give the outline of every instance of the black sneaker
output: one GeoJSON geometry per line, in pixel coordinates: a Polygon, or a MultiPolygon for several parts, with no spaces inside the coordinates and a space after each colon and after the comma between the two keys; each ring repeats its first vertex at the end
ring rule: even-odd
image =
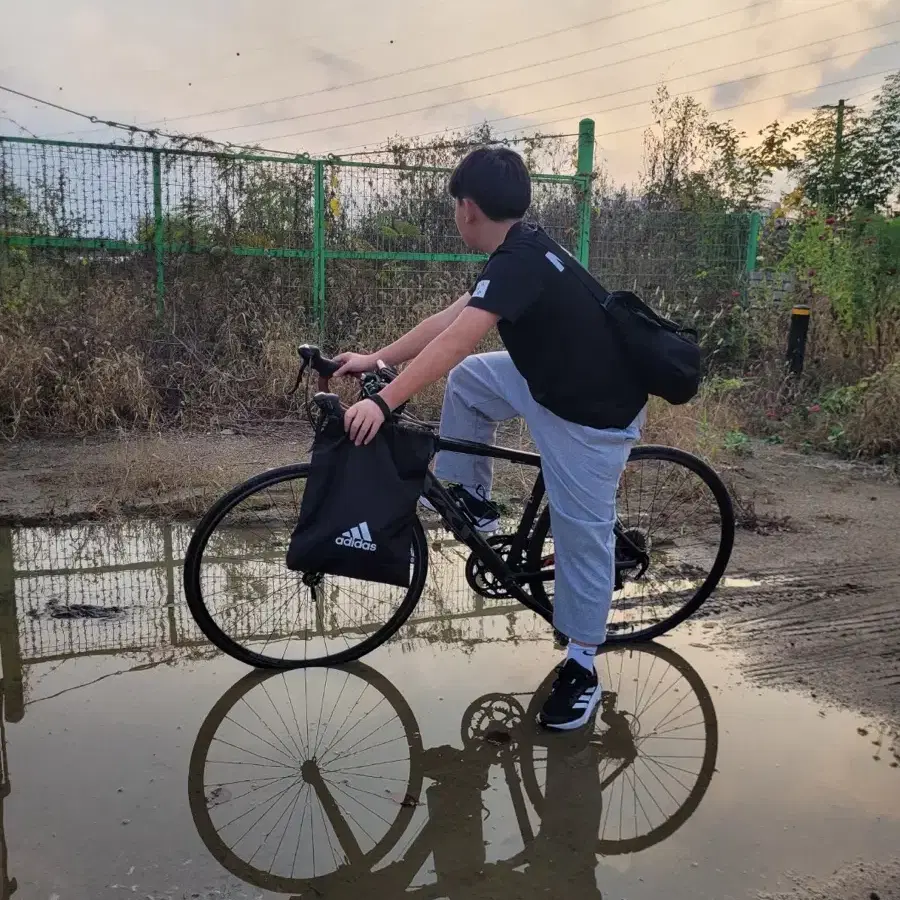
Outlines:
{"type": "Polygon", "coordinates": [[[572,658],[563,664],[539,715],[539,723],[545,727],[556,730],[570,730],[578,728],[588,722],[601,698],[602,694],[596,672],[587,670],[572,658]]]}
{"type": "MultiPolygon", "coordinates": [[[[496,533],[500,526],[500,512],[498,506],[487,499],[483,488],[479,485],[477,496],[468,489],[458,484],[450,484],[446,488],[454,500],[460,506],[472,517],[479,532],[486,534],[496,533]]],[[[424,508],[434,511],[432,504],[426,498],[421,498],[420,503],[424,508]]]]}

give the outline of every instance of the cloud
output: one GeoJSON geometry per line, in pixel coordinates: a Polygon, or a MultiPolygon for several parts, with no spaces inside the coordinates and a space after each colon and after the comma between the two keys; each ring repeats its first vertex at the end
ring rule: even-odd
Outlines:
{"type": "Polygon", "coordinates": [[[358,79],[366,74],[366,69],[352,60],[339,54],[313,47],[309,47],[310,53],[309,60],[323,68],[329,76],[334,76],[334,84],[345,82],[349,79],[358,79]]]}
{"type": "Polygon", "coordinates": [[[727,84],[723,84],[714,88],[709,106],[713,111],[718,108],[727,107],[742,102],[750,97],[754,90],[762,81],[762,77],[755,77],[727,84]]]}
{"type": "Polygon", "coordinates": [[[882,47],[861,52],[860,57],[847,66],[832,62],[823,63],[819,73],[817,86],[796,93],[787,101],[788,108],[794,110],[806,110],[819,105],[836,102],[838,98],[851,96],[866,90],[872,84],[878,83],[886,77],[885,70],[900,68],[900,48],[896,45],[891,47],[882,47]]]}

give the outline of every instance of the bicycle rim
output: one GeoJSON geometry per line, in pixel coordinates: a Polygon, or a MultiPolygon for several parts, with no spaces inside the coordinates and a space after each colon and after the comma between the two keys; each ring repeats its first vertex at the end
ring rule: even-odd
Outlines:
{"type": "Polygon", "coordinates": [[[357,659],[389,639],[403,624],[419,600],[427,574],[427,546],[421,524],[415,523],[411,553],[411,579],[409,589],[324,575],[312,585],[299,573],[288,570],[285,561],[291,533],[298,518],[308,466],[304,464],[269,470],[234,488],[212,507],[196,528],[185,557],[184,586],[190,611],[201,630],[219,649],[250,665],[269,668],[287,668],[342,663],[357,659]]]}
{"type": "MultiPolygon", "coordinates": [[[[622,572],[623,587],[614,593],[607,624],[607,642],[642,641],[661,636],[693,614],[715,589],[728,565],[734,542],[734,516],[730,496],[715,472],[699,458],[674,448],[642,446],[632,452],[617,491],[617,512],[620,528],[649,554],[649,564],[644,572],[638,564],[622,572]]],[[[528,568],[532,571],[555,564],[549,507],[542,513],[536,525],[528,553],[528,568]]],[[[534,582],[531,589],[536,598],[552,604],[553,582],[534,582]]],[[[629,551],[626,545],[619,544],[616,555],[629,551]]]]}

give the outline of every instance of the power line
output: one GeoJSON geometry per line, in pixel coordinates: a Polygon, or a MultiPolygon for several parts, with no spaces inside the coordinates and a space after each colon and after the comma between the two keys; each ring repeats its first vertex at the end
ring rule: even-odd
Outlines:
{"type": "MultiPolygon", "coordinates": [[[[769,101],[798,96],[801,91],[792,91],[751,100],[710,109],[710,113],[721,112],[769,101]]],[[[808,91],[841,85],[876,76],[893,73],[895,69],[887,69],[878,72],[855,76],[820,84],[808,91]]],[[[643,124],[599,133],[595,135],[595,139],[651,127],[656,123],[650,122],[643,124]]]]}
{"type": "MultiPolygon", "coordinates": [[[[562,134],[546,134],[536,133],[535,135],[501,139],[489,142],[437,142],[433,144],[416,147],[402,148],[410,152],[415,152],[457,146],[461,147],[482,146],[486,143],[522,142],[535,139],[544,139],[578,137],[578,133],[562,134]]],[[[710,113],[722,112],[773,100],[799,96],[800,91],[791,91],[710,109],[710,113]]],[[[884,75],[896,74],[896,69],[886,69],[871,73],[823,83],[808,90],[818,90],[884,75]]],[[[655,122],[645,122],[638,125],[596,133],[594,139],[650,128],[655,122]]],[[[351,147],[336,151],[340,154],[356,156],[364,156],[391,153],[391,149],[364,151],[354,151],[351,147]]],[[[883,88],[878,87],[852,95],[846,100],[853,100],[870,94],[877,93],[883,88]]],[[[569,119],[560,119],[542,123],[534,127],[538,128],[569,119]]],[[[512,129],[508,132],[497,132],[498,135],[511,133],[519,129],[512,129]]],[[[689,92],[674,97],[689,96],[689,92]]],[[[710,88],[720,86],[711,84],[710,88]]],[[[650,101],[642,101],[641,105],[650,101]]]]}
{"type": "MultiPolygon", "coordinates": [[[[149,129],[112,120],[104,120],[99,117],[41,98],[22,92],[4,85],[0,84],[0,90],[5,92],[95,123],[101,123],[110,128],[126,131],[133,135],[140,134],[153,138],[163,138],[177,143],[194,142],[210,147],[218,147],[224,151],[235,150],[258,150],[259,147],[215,141],[198,134],[191,135],[169,133],[155,129],[149,129]]],[[[293,157],[298,155],[279,150],[266,151],[293,157]]]]}
{"type": "MultiPolygon", "coordinates": [[[[801,92],[795,90],[790,92],[752,100],[713,109],[710,112],[727,110],[783,97],[795,96],[801,92]]],[[[852,81],[858,80],[893,71],[889,69],[883,71],[827,83],[815,87],[808,90],[816,90],[820,87],[827,87],[852,81]]],[[[601,115],[609,112],[613,112],[645,105],[651,101],[641,101],[634,103],[626,104],[598,111],[601,115]]],[[[699,90],[706,90],[729,86],[741,80],[741,79],[706,86],[699,90]]],[[[840,55],[825,57],[814,62],[830,61],[851,55],[858,51],[853,51],[840,55]]],[[[772,71],[766,74],[778,74],[795,69],[801,66],[794,66],[772,71]]],[[[595,135],[595,137],[619,133],[634,129],[628,128],[595,135]]],[[[536,127],[540,127],[560,121],[567,121],[567,119],[560,119],[542,123],[536,127]]],[[[674,95],[677,98],[691,95],[693,91],[689,91],[674,95]]],[[[511,130],[496,132],[500,134],[512,133],[520,129],[509,129],[511,130]]],[[[900,41],[895,41],[890,44],[877,45],[881,47],[895,45],[900,41]]],[[[635,127],[650,127],[645,125],[635,127]]]]}
{"type": "Polygon", "coordinates": [[[33,138],[37,138],[37,135],[8,115],[8,110],[4,109],[0,111],[5,115],[0,115],[0,120],[9,122],[24,133],[33,138]]]}
{"type": "MultiPolygon", "coordinates": [[[[709,112],[718,112],[742,107],[772,100],[795,96],[801,92],[795,91],[788,92],[742,102],[723,107],[717,107],[709,112]]],[[[895,69],[888,69],[821,84],[809,89],[814,90],[857,81],[886,74],[893,74],[895,69]]],[[[606,136],[614,135],[651,127],[654,123],[650,122],[595,134],[595,139],[606,136]]],[[[497,132],[497,135],[511,134],[520,131],[522,127],[540,128],[566,121],[570,121],[570,116],[547,121],[530,126],[524,126],[497,132]]],[[[696,90],[708,90],[736,83],[733,81],[708,85],[675,95],[675,98],[689,96],[696,90]]],[[[599,111],[593,115],[616,111],[622,109],[645,105],[651,101],[645,100],[599,111]]],[[[427,137],[435,134],[479,126],[454,126],[456,127],[434,132],[427,132],[415,136],[410,140],[427,137]]],[[[359,155],[355,152],[359,149],[360,145],[338,149],[335,154],[359,155]]],[[[530,112],[504,118],[515,118],[532,114],[543,110],[534,110],[530,112]]],[[[502,119],[486,120],[483,124],[490,124],[496,121],[502,121],[502,119]]],[[[776,74],[785,70],[776,70],[766,74],[776,74]]],[[[850,55],[860,51],[852,51],[842,56],[850,55]]],[[[828,57],[834,59],[839,57],[828,57]]],[[[816,64],[810,63],[805,65],[816,64]]]]}
{"type": "MultiPolygon", "coordinates": [[[[303,119],[352,110],[377,104],[395,101],[472,84],[477,82],[512,74],[591,54],[612,47],[618,47],[678,30],[740,13],[763,6],[770,5],[777,0],[756,0],[748,5],[729,10],[712,16],[702,17],[674,26],[638,35],[624,40],[554,57],[540,61],[454,82],[370,101],[363,101],[334,108],[264,120],[252,123],[245,123],[208,129],[209,134],[303,119]]],[[[831,3],[750,26],[746,26],[629,58],[536,81],[499,90],[493,93],[503,93],[526,88],[604,68],[681,49],[744,31],[768,26],[772,23],[844,4],[850,0],[837,0],[831,3]]],[[[428,109],[464,102],[475,97],[432,104],[428,109]]],[[[407,113],[401,112],[392,115],[403,115],[407,113]]]]}
{"type": "Polygon", "coordinates": [[[244,104],[162,119],[154,120],[148,124],[167,123],[239,111],[256,107],[296,100],[344,89],[420,72],[446,65],[471,59],[495,52],[520,46],[635,13],[664,5],[673,0],[652,0],[652,2],[625,10],[518,40],[405,69],[340,84],[276,98],[244,104]]]}
{"type": "MultiPolygon", "coordinates": [[[[380,121],[394,117],[432,109],[436,106],[448,104],[437,104],[396,114],[389,114],[360,119],[352,122],[303,130],[286,134],[270,135],[260,139],[265,142],[309,135],[344,127],[380,121]]],[[[773,52],[675,77],[671,80],[675,81],[697,76],[748,63],[755,62],[798,50],[831,42],[834,36],[773,52]]],[[[497,122],[520,117],[524,115],[572,106],[580,103],[591,102],[608,97],[616,96],[638,90],[655,87],[656,81],[646,84],[573,101],[569,101],[529,112],[506,116],[486,121],[497,122]]],[[[848,33],[839,36],[847,37],[882,28],[886,25],[896,24],[900,19],[848,33]]],[[[469,101],[479,99],[503,92],[489,92],[489,93],[468,98],[469,101]]],[[[799,68],[824,61],[822,58],[790,68],[799,68]]],[[[752,77],[763,77],[768,73],[759,73],[751,76],[743,76],[739,81],[752,77]]],[[[594,67],[596,69],[607,67],[613,63],[594,67]]],[[[424,135],[440,133],[442,131],[428,132],[424,135]]],[[[555,79],[545,79],[541,84],[555,79]]],[[[862,49],[878,49],[876,47],[862,49]]],[[[466,125],[458,126],[465,129],[466,125]]],[[[861,52],[857,50],[851,53],[861,52]]]]}
{"type": "MultiPolygon", "coordinates": [[[[178,142],[195,141],[211,147],[218,147],[225,151],[240,150],[283,155],[290,158],[297,158],[298,154],[286,151],[262,148],[257,145],[247,145],[217,142],[200,135],[176,135],[110,120],[103,123],[109,127],[147,135],[155,138],[160,137],[178,142]]],[[[1,85],[0,89],[9,93],[90,121],[100,121],[98,117],[1,85]]],[[[483,146],[487,144],[502,144],[506,145],[534,140],[531,136],[495,140],[434,143],[433,148],[456,146],[465,147],[483,146]]],[[[41,140],[36,135],[8,116],[0,116],[0,119],[8,121],[36,140],[41,140]]],[[[541,139],[577,137],[578,133],[568,134],[540,135],[541,139]]],[[[353,155],[372,155],[389,152],[389,149],[353,155]]],[[[421,150],[430,148],[422,147],[414,149],[421,150]]]]}

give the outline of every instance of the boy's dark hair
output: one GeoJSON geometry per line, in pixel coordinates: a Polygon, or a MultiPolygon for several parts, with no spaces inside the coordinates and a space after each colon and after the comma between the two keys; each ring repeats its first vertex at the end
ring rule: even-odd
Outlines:
{"type": "Polygon", "coordinates": [[[521,156],[512,150],[504,147],[477,148],[469,153],[456,167],[449,181],[449,193],[456,200],[468,199],[474,202],[490,220],[499,221],[523,218],[531,203],[531,184],[529,172],[521,156]]]}

